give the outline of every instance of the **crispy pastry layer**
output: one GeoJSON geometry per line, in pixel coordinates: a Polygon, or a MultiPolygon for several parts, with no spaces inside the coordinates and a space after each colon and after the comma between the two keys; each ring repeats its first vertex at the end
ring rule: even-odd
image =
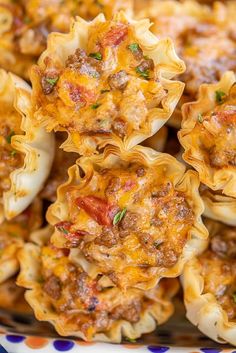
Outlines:
{"type": "Polygon", "coordinates": [[[220,81],[216,84],[202,85],[199,91],[199,99],[195,102],[185,104],[182,109],[183,115],[182,127],[178,135],[181,143],[184,148],[183,159],[198,171],[201,182],[206,185],[211,189],[217,191],[222,191],[224,195],[236,197],[236,100],[236,95],[235,76],[233,72],[227,72],[222,77],[220,81]]]}
{"type": "Polygon", "coordinates": [[[1,53],[0,60],[0,64],[5,70],[9,70],[22,77],[29,78],[29,69],[36,61],[39,56],[46,48],[47,38],[48,34],[55,31],[64,33],[68,32],[70,28],[71,18],[78,15],[87,20],[94,19],[101,11],[109,18],[115,13],[120,10],[124,10],[128,15],[132,15],[133,0],[101,0],[97,1],[91,0],[83,0],[78,3],[73,0],[54,0],[53,2],[42,0],[22,0],[18,1],[2,0],[0,6],[0,47],[1,53]]]}
{"type": "MultiPolygon", "coordinates": [[[[37,319],[51,322],[61,336],[74,336],[89,340],[120,342],[123,336],[129,339],[135,339],[143,333],[153,331],[157,325],[166,321],[173,312],[173,305],[171,299],[178,289],[178,282],[174,279],[162,280],[156,288],[148,291],[136,289],[129,289],[124,292],[113,284],[106,276],[98,276],[92,279],[77,262],[77,258],[72,255],[68,249],[59,249],[40,240],[41,247],[29,242],[19,254],[21,265],[21,270],[18,280],[18,284],[28,289],[26,293],[26,299],[33,309],[37,319]]],[[[46,240],[48,230],[43,229],[34,238],[38,240],[42,237],[46,240]]]]}
{"type": "Polygon", "coordinates": [[[184,297],[187,314],[188,319],[202,331],[206,335],[216,341],[236,345],[236,231],[235,227],[230,227],[218,222],[209,221],[208,226],[210,234],[210,241],[208,250],[198,257],[191,260],[185,266],[182,278],[184,290],[184,297]]]}
{"type": "Polygon", "coordinates": [[[87,22],[79,18],[73,23],[69,34],[52,33],[49,37],[47,49],[40,58],[38,66],[33,67],[31,79],[33,85],[34,115],[34,121],[41,125],[45,125],[49,131],[54,130],[66,131],[69,137],[63,146],[66,151],[73,151],[85,155],[93,154],[99,148],[109,143],[118,145],[123,144],[128,149],[156,133],[170,117],[183,91],[183,83],[171,80],[172,77],[184,71],[185,67],[183,62],[176,55],[171,40],[167,39],[158,40],[149,30],[150,24],[149,20],[134,21],[127,18],[123,13],[119,12],[109,22],[101,14],[91,22],[87,22]]]}
{"type": "Polygon", "coordinates": [[[217,192],[204,187],[200,192],[205,207],[204,212],[204,216],[214,220],[222,222],[229,225],[236,226],[236,198],[231,197],[223,195],[221,192],[217,192]]]}
{"type": "Polygon", "coordinates": [[[182,118],[180,108],[183,103],[196,100],[199,86],[204,83],[213,83],[217,82],[225,71],[230,70],[236,70],[236,40],[235,21],[236,5],[235,1],[229,1],[225,4],[216,1],[211,8],[196,1],[188,0],[180,2],[176,1],[158,1],[154,0],[149,2],[148,7],[144,1],[143,8],[137,12],[138,18],[148,17],[154,24],[151,29],[159,38],[169,36],[171,37],[175,44],[178,55],[184,60],[187,69],[184,74],[179,77],[186,84],[183,96],[181,98],[180,103],[168,123],[173,126],[178,128],[180,127],[182,118]]]}
{"type": "Polygon", "coordinates": [[[42,204],[40,200],[36,199],[31,206],[30,206],[22,213],[10,221],[5,221],[0,224],[0,284],[4,283],[7,280],[17,273],[19,269],[19,262],[17,258],[17,254],[19,250],[24,246],[24,244],[29,238],[31,232],[39,228],[42,224],[42,204]]]}
{"type": "Polygon", "coordinates": [[[1,143],[0,148],[0,222],[4,217],[11,219],[25,210],[34,199],[42,187],[50,171],[54,155],[54,138],[53,134],[45,132],[44,128],[35,127],[29,117],[31,113],[31,102],[30,98],[31,90],[27,83],[15,75],[6,73],[4,70],[0,70],[0,139],[1,143]]]}
{"type": "Polygon", "coordinates": [[[198,193],[199,182],[196,173],[192,171],[185,172],[185,167],[173,157],[166,154],[162,154],[141,146],[137,146],[129,152],[111,146],[106,149],[103,155],[82,158],[78,160],[78,164],[69,169],[69,179],[65,184],[59,187],[57,200],[49,209],[47,217],[50,223],[56,226],[52,241],[58,247],[74,248],[83,267],[91,276],[106,273],[113,282],[124,287],[133,286],[146,289],[153,288],[161,277],[174,277],[179,275],[185,262],[203,247],[208,234],[201,221],[201,215],[203,211],[203,204],[198,193]]]}

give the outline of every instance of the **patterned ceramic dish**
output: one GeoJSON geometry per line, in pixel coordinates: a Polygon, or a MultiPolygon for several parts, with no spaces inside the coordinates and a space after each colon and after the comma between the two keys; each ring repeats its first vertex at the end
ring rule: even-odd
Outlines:
{"type": "Polygon", "coordinates": [[[60,352],[79,353],[114,353],[122,352],[139,353],[149,352],[156,353],[171,353],[175,352],[188,353],[236,353],[236,349],[226,345],[218,345],[204,336],[193,326],[187,322],[183,308],[181,304],[177,302],[177,312],[171,321],[166,324],[159,327],[156,333],[145,335],[140,339],[135,342],[124,342],[121,344],[87,343],[79,340],[67,339],[63,339],[58,336],[49,325],[38,322],[30,315],[23,316],[13,312],[5,311],[0,311],[0,321],[1,325],[0,334],[0,353],[56,353],[60,352]]]}

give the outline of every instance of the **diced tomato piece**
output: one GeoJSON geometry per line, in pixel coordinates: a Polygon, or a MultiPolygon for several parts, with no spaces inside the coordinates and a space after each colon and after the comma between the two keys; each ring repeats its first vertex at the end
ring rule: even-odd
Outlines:
{"type": "Polygon", "coordinates": [[[119,24],[116,26],[111,28],[106,34],[102,40],[101,44],[103,47],[110,46],[116,46],[118,45],[124,40],[128,33],[128,26],[125,24],[119,24]]]}
{"type": "Polygon", "coordinates": [[[112,217],[114,206],[109,205],[108,202],[102,199],[95,196],[86,196],[84,197],[78,197],[76,200],[76,204],[82,209],[92,218],[100,225],[108,226],[112,226],[112,217]]]}

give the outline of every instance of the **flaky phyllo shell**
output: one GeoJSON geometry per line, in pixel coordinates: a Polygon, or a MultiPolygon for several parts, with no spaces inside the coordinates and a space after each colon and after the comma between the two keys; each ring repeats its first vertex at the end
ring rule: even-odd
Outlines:
{"type": "Polygon", "coordinates": [[[215,1],[212,7],[201,4],[197,1],[188,0],[180,1],[158,1],[152,0],[148,6],[143,6],[143,9],[137,13],[138,18],[148,17],[153,22],[152,31],[158,37],[169,36],[174,42],[178,54],[184,61],[186,65],[186,72],[178,78],[185,83],[185,89],[180,101],[171,118],[169,119],[168,124],[176,128],[180,128],[182,119],[181,112],[181,107],[184,103],[196,100],[199,86],[205,82],[212,83],[218,81],[222,74],[229,69],[235,71],[236,54],[236,41],[233,35],[235,18],[235,2],[231,1],[224,3],[215,1]]]}
{"type": "Polygon", "coordinates": [[[207,188],[201,191],[201,196],[204,203],[205,208],[204,211],[204,216],[214,220],[223,222],[224,223],[229,225],[236,226],[236,199],[232,197],[226,196],[221,193],[217,193],[207,188]]]}
{"type": "Polygon", "coordinates": [[[0,284],[0,307],[1,309],[11,311],[15,313],[19,313],[24,314],[31,313],[32,311],[31,307],[29,306],[24,297],[24,288],[22,288],[16,285],[16,280],[14,277],[7,280],[0,284]]]}
{"type": "Polygon", "coordinates": [[[226,195],[236,197],[236,157],[235,153],[236,149],[235,141],[236,121],[236,95],[235,76],[233,72],[228,72],[224,74],[219,82],[215,84],[205,84],[200,87],[199,94],[199,99],[195,102],[185,104],[182,109],[183,117],[182,128],[178,134],[180,142],[184,148],[183,159],[198,171],[201,182],[213,190],[220,191],[226,195]]]}
{"type": "Polygon", "coordinates": [[[205,335],[218,342],[236,345],[235,292],[236,279],[235,274],[236,265],[235,258],[236,231],[235,227],[229,227],[221,223],[212,221],[208,221],[208,227],[211,241],[208,250],[197,258],[191,259],[185,266],[181,280],[183,285],[185,306],[187,311],[187,318],[202,331],[205,335]]]}
{"type": "Polygon", "coordinates": [[[47,49],[41,56],[38,63],[32,70],[31,79],[33,85],[34,119],[40,126],[46,126],[48,131],[57,130],[68,132],[68,138],[63,145],[64,150],[78,152],[83,155],[93,154],[99,148],[107,144],[119,145],[123,143],[125,148],[128,149],[156,133],[170,117],[183,91],[183,83],[171,79],[185,70],[184,62],[177,57],[170,39],[158,40],[149,30],[150,24],[149,20],[134,21],[126,18],[123,12],[118,12],[111,21],[106,21],[102,14],[98,16],[91,22],[87,22],[80,18],[73,22],[69,34],[53,33],[49,35],[47,49]]]}
{"type": "Polygon", "coordinates": [[[168,133],[168,128],[165,126],[163,126],[159,131],[152,136],[142,142],[142,145],[153,149],[159,152],[163,152],[165,148],[167,143],[168,133]]]}
{"type": "Polygon", "coordinates": [[[0,150],[1,156],[0,199],[0,219],[6,218],[11,219],[26,209],[33,200],[42,187],[50,171],[54,153],[54,139],[53,135],[48,133],[41,127],[35,127],[29,117],[31,106],[30,97],[31,91],[27,83],[18,77],[12,74],[7,74],[4,70],[0,70],[0,105],[1,146],[0,150]]]}
{"type": "Polygon", "coordinates": [[[20,1],[2,0],[0,4],[0,66],[6,70],[13,72],[21,77],[29,79],[29,71],[32,65],[35,64],[38,57],[46,48],[47,35],[53,31],[61,32],[65,33],[69,31],[70,27],[71,18],[78,15],[87,20],[90,20],[97,16],[101,11],[109,18],[119,10],[123,9],[128,15],[132,15],[133,0],[100,0],[99,2],[92,0],[81,0],[78,7],[77,1],[69,0],[49,2],[44,0],[24,0],[20,1]]]}
{"type": "Polygon", "coordinates": [[[30,233],[40,227],[42,223],[42,205],[40,199],[35,199],[32,205],[21,214],[9,221],[3,221],[0,225],[0,244],[1,248],[0,253],[0,284],[4,282],[11,277],[17,273],[19,269],[19,262],[17,258],[17,254],[19,250],[23,247],[25,242],[29,239],[30,233]]]}
{"type": "Polygon", "coordinates": [[[146,289],[153,288],[162,277],[176,277],[181,273],[184,263],[203,247],[208,234],[201,220],[203,205],[198,192],[199,181],[196,173],[192,171],[185,172],[185,167],[172,156],[156,152],[148,148],[137,146],[129,151],[121,150],[117,147],[108,146],[103,155],[80,158],[76,164],[68,170],[69,178],[65,184],[59,187],[57,200],[50,208],[47,215],[49,222],[55,226],[55,231],[52,237],[52,243],[59,247],[75,248],[76,258],[84,269],[92,277],[101,274],[108,274],[113,282],[123,287],[134,287],[146,289]]]}
{"type": "Polygon", "coordinates": [[[149,291],[144,291],[137,289],[130,289],[125,292],[114,286],[108,278],[104,276],[92,279],[85,273],[72,255],[45,243],[49,229],[44,229],[35,234],[35,238],[42,246],[29,243],[20,251],[19,256],[21,267],[21,271],[18,277],[18,284],[28,289],[25,295],[27,301],[33,309],[37,319],[50,322],[61,336],[74,336],[89,340],[116,342],[120,342],[123,336],[129,339],[139,338],[142,334],[155,330],[156,326],[164,322],[172,315],[174,308],[171,300],[178,290],[178,282],[174,279],[162,280],[156,288],[149,291]],[[54,288],[51,287],[54,280],[54,288]]]}

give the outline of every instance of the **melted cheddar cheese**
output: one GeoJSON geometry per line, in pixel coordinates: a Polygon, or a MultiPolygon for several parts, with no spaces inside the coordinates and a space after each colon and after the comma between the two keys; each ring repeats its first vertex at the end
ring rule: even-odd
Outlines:
{"type": "Polygon", "coordinates": [[[234,227],[229,227],[222,224],[221,225],[216,233],[210,240],[210,248],[198,258],[202,267],[201,274],[204,280],[204,293],[210,293],[214,295],[217,301],[225,311],[227,313],[229,320],[236,320],[236,231],[234,227]]]}
{"type": "Polygon", "coordinates": [[[70,30],[71,17],[80,16],[88,20],[94,19],[101,11],[109,18],[117,11],[123,9],[128,12],[132,12],[132,1],[128,0],[124,7],[124,2],[121,0],[114,0],[110,1],[104,0],[90,0],[77,2],[73,0],[56,0],[52,1],[44,0],[22,0],[15,2],[8,0],[2,0],[0,4],[0,46],[2,53],[0,60],[1,66],[7,70],[10,70],[21,76],[27,76],[29,67],[34,63],[36,58],[45,50],[48,34],[55,31],[64,33],[70,30]]]}
{"type": "Polygon", "coordinates": [[[67,220],[56,224],[57,231],[64,237],[64,247],[79,247],[88,261],[98,266],[102,273],[107,273],[114,283],[124,286],[134,286],[138,283],[147,281],[152,278],[152,268],[158,268],[160,272],[164,269],[173,267],[177,262],[189,237],[189,233],[194,221],[194,215],[188,199],[185,193],[176,190],[175,186],[170,178],[166,176],[164,166],[158,169],[153,166],[148,168],[138,163],[131,163],[128,167],[108,169],[97,168],[88,182],[78,190],[76,186],[70,186],[66,193],[66,201],[69,216],[67,220]]]}
{"type": "Polygon", "coordinates": [[[68,249],[58,249],[50,245],[42,247],[40,256],[41,264],[41,276],[38,280],[38,284],[43,295],[42,299],[50,305],[57,317],[56,321],[59,321],[67,335],[71,332],[81,332],[83,336],[86,340],[92,340],[95,335],[99,333],[108,334],[124,321],[134,324],[140,321],[146,310],[151,310],[154,305],[165,298],[165,290],[168,289],[168,284],[164,279],[157,288],[149,291],[145,291],[136,289],[130,289],[125,292],[114,286],[101,276],[92,280],[82,268],[71,261],[68,249]]]}
{"type": "Polygon", "coordinates": [[[173,39],[179,56],[183,59],[186,64],[186,72],[179,78],[186,83],[183,102],[197,99],[198,86],[204,83],[212,83],[218,81],[223,73],[228,70],[236,70],[236,34],[233,17],[231,13],[235,5],[225,5],[217,3],[211,8],[193,1],[183,1],[183,3],[172,1],[159,2],[154,0],[150,4],[148,8],[144,8],[136,14],[141,17],[145,16],[149,17],[154,24],[152,30],[157,36],[164,37],[169,36],[173,39]]]}
{"type": "Polygon", "coordinates": [[[224,168],[233,172],[234,174],[236,165],[236,86],[233,86],[228,96],[222,91],[215,91],[215,103],[216,101],[215,109],[205,114],[199,113],[198,119],[196,124],[192,131],[191,130],[192,143],[203,157],[206,167],[212,170],[213,173],[224,168]]]}
{"type": "Polygon", "coordinates": [[[10,173],[23,165],[24,156],[21,152],[17,151],[13,148],[11,144],[11,140],[12,136],[16,135],[20,135],[23,133],[20,127],[21,125],[21,116],[14,108],[11,104],[6,103],[0,99],[1,100],[0,107],[0,198],[2,197],[3,193],[9,190],[11,185],[10,178],[10,173]]]}
{"type": "Polygon", "coordinates": [[[47,124],[49,129],[64,130],[70,133],[73,141],[79,147],[84,136],[114,136],[123,140],[137,131],[148,132],[150,128],[149,123],[153,108],[161,107],[163,98],[167,96],[167,93],[158,79],[158,72],[152,59],[144,55],[136,37],[132,25],[126,22],[112,20],[91,25],[86,48],[82,49],[78,48],[74,53],[67,58],[63,68],[53,62],[53,57],[46,57],[44,61],[46,66],[44,70],[35,66],[32,78],[34,85],[35,110],[40,110],[39,120],[50,115],[50,120],[47,124]]]}

